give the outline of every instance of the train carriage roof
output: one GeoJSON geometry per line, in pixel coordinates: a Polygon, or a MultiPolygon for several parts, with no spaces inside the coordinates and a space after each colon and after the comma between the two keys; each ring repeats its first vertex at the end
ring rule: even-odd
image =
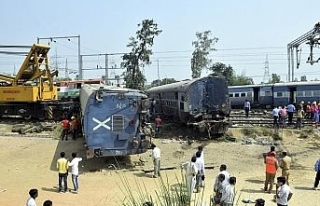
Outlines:
{"type": "Polygon", "coordinates": [[[172,92],[185,91],[194,83],[198,81],[202,81],[208,79],[221,79],[221,77],[203,77],[201,78],[197,78],[190,80],[184,80],[174,83],[169,84],[156,87],[151,88],[146,91],[148,93],[153,93],[168,92],[168,91],[172,92]]]}

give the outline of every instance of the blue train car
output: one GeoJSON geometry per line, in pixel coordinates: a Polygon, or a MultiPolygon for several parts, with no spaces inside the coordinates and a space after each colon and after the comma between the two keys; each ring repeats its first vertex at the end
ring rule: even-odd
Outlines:
{"type": "Polygon", "coordinates": [[[190,80],[186,80],[170,84],[152,88],[146,91],[150,97],[156,99],[156,112],[166,115],[185,123],[207,121],[211,120],[218,121],[224,120],[226,116],[228,116],[230,111],[230,107],[227,83],[225,79],[220,77],[204,77],[190,80]]]}
{"type": "Polygon", "coordinates": [[[298,104],[302,101],[307,102],[320,101],[320,82],[318,81],[315,81],[311,82],[296,82],[282,83],[278,83],[274,84],[274,104],[275,106],[280,105],[286,105],[289,103],[298,104]]]}
{"type": "Polygon", "coordinates": [[[150,145],[150,140],[145,137],[141,131],[141,121],[149,106],[149,101],[146,95],[137,90],[126,89],[117,87],[112,87],[104,85],[84,85],[81,89],[80,95],[82,123],[87,150],[87,158],[107,156],[124,156],[132,154],[137,154],[145,152],[150,145]]]}
{"type": "Polygon", "coordinates": [[[234,86],[230,86],[228,87],[229,91],[229,96],[232,108],[243,108],[245,100],[248,100],[250,103],[252,108],[268,108],[272,106],[273,104],[273,85],[271,84],[266,84],[262,85],[254,85],[234,86]]]}

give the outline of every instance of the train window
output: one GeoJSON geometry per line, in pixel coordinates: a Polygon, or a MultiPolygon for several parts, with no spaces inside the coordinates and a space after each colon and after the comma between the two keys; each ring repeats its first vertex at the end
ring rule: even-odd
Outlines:
{"type": "Polygon", "coordinates": [[[320,96],[320,90],[315,90],[314,92],[313,90],[313,95],[316,96],[320,96]]]}
{"type": "Polygon", "coordinates": [[[272,96],[271,91],[265,91],[265,96],[272,96]]]}
{"type": "Polygon", "coordinates": [[[305,96],[308,96],[306,97],[311,96],[312,96],[312,91],[305,91],[305,96]]]}
{"type": "Polygon", "coordinates": [[[279,97],[283,97],[283,92],[277,92],[277,95],[275,96],[279,97]]]}
{"type": "Polygon", "coordinates": [[[230,92],[229,97],[233,97],[233,93],[231,93],[230,92]]]}
{"type": "Polygon", "coordinates": [[[235,93],[235,97],[239,97],[239,93],[235,93]]]}
{"type": "Polygon", "coordinates": [[[303,96],[303,91],[297,91],[297,96],[299,97],[303,97],[304,95],[303,96]]]}
{"type": "Polygon", "coordinates": [[[246,95],[246,93],[241,93],[241,97],[245,97],[246,95]]]}

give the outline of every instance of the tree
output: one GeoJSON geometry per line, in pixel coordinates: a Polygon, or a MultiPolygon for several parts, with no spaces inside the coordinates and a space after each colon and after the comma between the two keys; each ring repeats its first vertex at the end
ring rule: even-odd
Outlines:
{"type": "Polygon", "coordinates": [[[211,32],[212,31],[209,30],[202,32],[197,32],[196,34],[197,40],[192,42],[192,46],[196,47],[192,54],[191,63],[192,78],[197,78],[201,76],[201,72],[203,68],[207,69],[210,65],[211,63],[211,59],[207,58],[210,53],[210,52],[216,50],[213,48],[214,44],[219,40],[215,37],[211,38],[211,32]]]}
{"type": "Polygon", "coordinates": [[[157,86],[169,84],[177,82],[174,78],[165,78],[161,80],[156,80],[152,81],[150,86],[152,87],[156,87],[157,86]]]}
{"type": "Polygon", "coordinates": [[[308,80],[307,79],[306,75],[304,75],[300,77],[300,81],[304,82],[308,80]]]}
{"type": "Polygon", "coordinates": [[[220,76],[225,78],[229,83],[230,84],[233,80],[234,76],[234,72],[233,68],[229,65],[228,66],[223,63],[219,62],[217,62],[212,65],[212,66],[207,69],[213,73],[209,75],[212,76],[220,76]]]}
{"type": "Polygon", "coordinates": [[[253,79],[248,77],[243,74],[239,75],[235,75],[234,74],[233,79],[229,84],[230,86],[234,86],[249,85],[253,85],[254,83],[253,79]]]}
{"type": "Polygon", "coordinates": [[[126,87],[136,89],[143,89],[146,79],[142,72],[141,72],[140,68],[146,65],[151,64],[150,57],[153,53],[151,48],[154,43],[154,38],[159,35],[163,31],[158,29],[158,25],[152,20],[147,19],[142,21],[142,23],[138,24],[138,30],[136,33],[136,37],[130,37],[127,47],[131,48],[130,52],[122,57],[123,63],[122,61],[121,66],[127,70],[123,73],[124,79],[126,83],[126,87]]]}
{"type": "Polygon", "coordinates": [[[269,82],[270,83],[279,83],[281,80],[280,75],[275,74],[277,73],[272,73],[271,78],[269,82]]]}

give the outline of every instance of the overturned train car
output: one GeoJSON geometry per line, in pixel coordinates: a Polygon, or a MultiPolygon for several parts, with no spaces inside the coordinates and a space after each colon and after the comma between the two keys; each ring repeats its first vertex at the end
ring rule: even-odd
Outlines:
{"type": "Polygon", "coordinates": [[[230,110],[229,98],[227,82],[224,78],[218,77],[204,77],[195,79],[182,81],[171,84],[150,88],[147,92],[150,98],[153,98],[156,102],[155,108],[157,113],[160,113],[187,124],[197,127],[202,132],[208,131],[209,136],[212,134],[224,134],[228,127],[227,117],[229,116],[230,110]]]}
{"type": "Polygon", "coordinates": [[[150,103],[146,95],[137,90],[125,89],[116,87],[112,87],[104,85],[83,85],[80,92],[81,113],[81,117],[87,152],[87,158],[110,156],[123,156],[142,153],[147,151],[150,146],[151,139],[145,136],[141,131],[141,121],[148,108],[150,103]]]}

